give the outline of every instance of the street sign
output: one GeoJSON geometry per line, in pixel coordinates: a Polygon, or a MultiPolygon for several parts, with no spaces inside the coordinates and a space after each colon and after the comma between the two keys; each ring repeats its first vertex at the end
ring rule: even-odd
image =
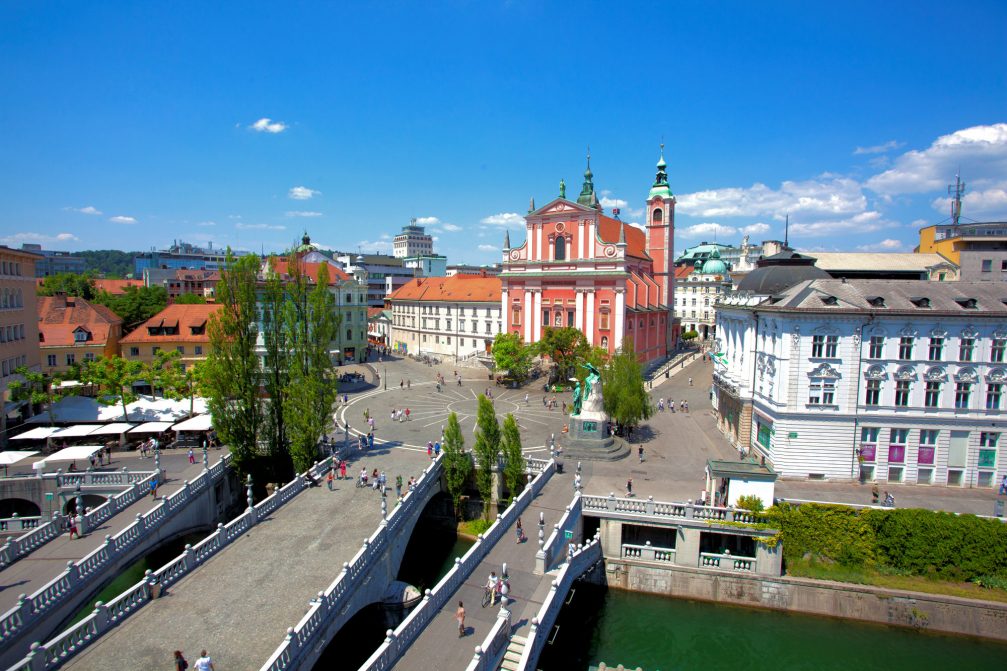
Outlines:
{"type": "Polygon", "coordinates": [[[572,530],[565,530],[564,535],[566,540],[569,540],[573,538],[573,534],[572,530]]]}

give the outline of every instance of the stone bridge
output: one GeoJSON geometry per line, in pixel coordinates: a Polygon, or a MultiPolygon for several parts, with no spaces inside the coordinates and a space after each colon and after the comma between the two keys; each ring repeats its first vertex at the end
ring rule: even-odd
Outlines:
{"type": "Polygon", "coordinates": [[[154,473],[95,473],[61,474],[57,487],[76,487],[119,488],[119,493],[78,520],[82,531],[100,529],[117,521],[116,513],[139,509],[131,521],[124,519],[117,533],[105,535],[103,541],[94,534],[76,542],[85,554],[69,554],[76,559],[64,561],[62,571],[57,560],[35,557],[42,546],[66,532],[59,517],[4,545],[4,569],[0,576],[4,584],[0,603],[10,603],[14,585],[38,586],[29,594],[21,593],[0,617],[0,663],[5,668],[28,653],[33,642],[47,639],[54,634],[124,569],[165,542],[182,535],[212,526],[230,503],[237,488],[228,476],[230,455],[226,456],[194,477],[168,489],[158,504],[143,498],[149,494],[149,480],[154,473]],[[52,566],[49,580],[39,573],[52,566]]]}
{"type": "MultiPolygon", "coordinates": [[[[367,469],[384,469],[393,483],[396,474],[420,476],[414,489],[397,502],[393,490],[384,498],[374,490],[355,487],[353,479],[337,481],[333,492],[324,485],[310,490],[305,476],[301,475],[194,546],[105,605],[98,603],[92,615],[35,647],[11,669],[46,669],[64,666],[81,669],[156,668],[170,662],[170,650],[212,649],[219,668],[309,668],[338,629],[363,606],[382,601],[395,578],[414,526],[429,500],[440,491],[441,459],[431,463],[423,453],[404,450],[384,450],[365,457],[367,469]],[[282,636],[284,621],[291,625],[286,637],[282,636]]],[[[323,480],[330,461],[325,459],[312,469],[313,477],[323,480]]]]}

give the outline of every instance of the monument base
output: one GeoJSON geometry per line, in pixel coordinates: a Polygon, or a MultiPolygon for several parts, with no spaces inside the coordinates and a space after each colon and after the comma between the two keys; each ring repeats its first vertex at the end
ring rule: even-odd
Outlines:
{"type": "Polygon", "coordinates": [[[622,440],[609,435],[607,429],[607,419],[603,417],[596,418],[582,415],[577,417],[571,417],[569,424],[569,431],[562,443],[563,449],[563,457],[569,459],[596,461],[612,461],[624,458],[631,452],[622,440]]]}

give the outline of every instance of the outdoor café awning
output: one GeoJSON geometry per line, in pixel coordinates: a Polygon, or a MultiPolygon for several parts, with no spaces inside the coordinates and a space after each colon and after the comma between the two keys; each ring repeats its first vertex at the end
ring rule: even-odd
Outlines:
{"type": "Polygon", "coordinates": [[[97,435],[115,435],[124,433],[130,430],[134,425],[130,423],[120,422],[103,425],[99,427],[86,435],[94,436],[97,435]]]}
{"type": "Polygon", "coordinates": [[[54,433],[60,430],[60,427],[38,427],[11,438],[11,440],[41,440],[47,438],[54,433]]]}
{"type": "Polygon", "coordinates": [[[0,452],[0,465],[6,467],[14,465],[19,462],[32,456],[39,454],[39,451],[27,451],[10,450],[6,451],[0,452]]]}
{"type": "Polygon", "coordinates": [[[203,414],[194,417],[174,425],[172,428],[175,431],[206,431],[212,429],[212,415],[208,414],[203,414]]]}
{"type": "Polygon", "coordinates": [[[96,452],[105,449],[103,445],[78,445],[65,448],[45,458],[45,462],[64,461],[75,461],[79,459],[86,459],[96,452]]]}
{"type": "Polygon", "coordinates": [[[97,428],[97,425],[91,424],[86,425],[81,424],[66,427],[52,434],[52,438],[63,438],[87,436],[97,428]]]}
{"type": "Polygon", "coordinates": [[[141,424],[129,430],[129,433],[161,433],[168,430],[172,427],[173,422],[163,422],[154,421],[141,424]]]}

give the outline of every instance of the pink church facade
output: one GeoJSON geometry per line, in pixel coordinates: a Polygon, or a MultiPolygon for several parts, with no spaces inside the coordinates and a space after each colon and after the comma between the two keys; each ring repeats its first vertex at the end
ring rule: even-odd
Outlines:
{"type": "Polygon", "coordinates": [[[596,196],[589,163],[582,191],[575,202],[566,198],[562,182],[560,196],[539,209],[532,208],[526,217],[526,237],[523,244],[511,248],[508,235],[503,251],[502,304],[506,331],[521,335],[526,344],[539,341],[546,327],[575,327],[582,331],[590,344],[614,353],[629,337],[640,361],[647,362],[667,355],[677,344],[672,308],[674,304],[673,251],[675,199],[667,183],[666,164],[661,156],[656,177],[647,201],[645,231],[604,214],[596,196]]]}

